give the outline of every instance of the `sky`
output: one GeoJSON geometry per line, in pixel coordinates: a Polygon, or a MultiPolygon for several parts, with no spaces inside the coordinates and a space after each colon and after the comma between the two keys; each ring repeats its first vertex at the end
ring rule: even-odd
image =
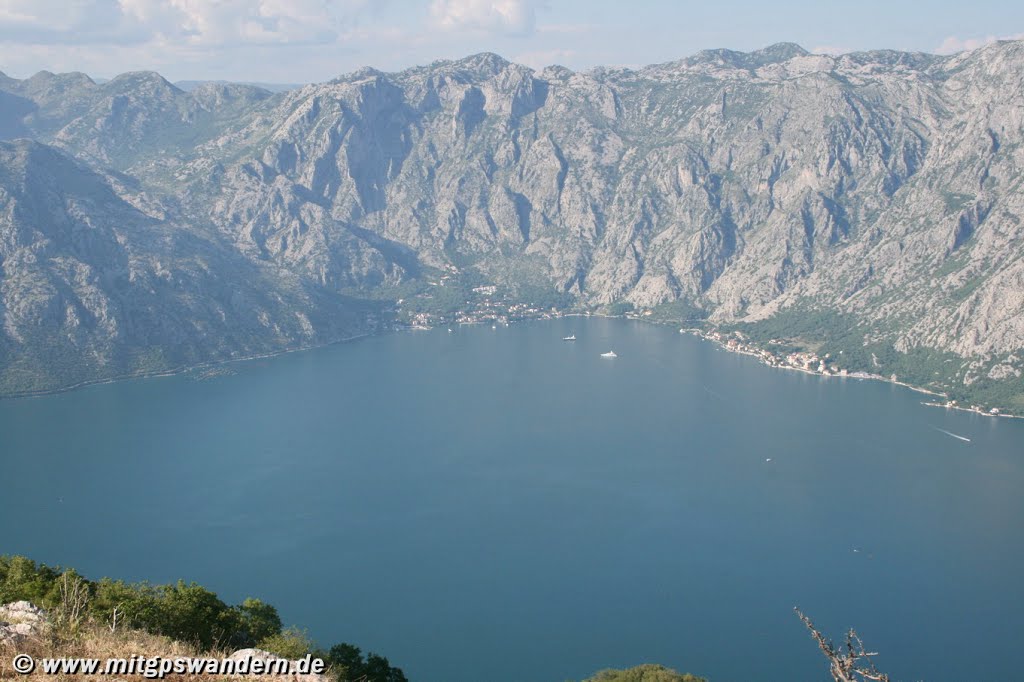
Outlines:
{"type": "Polygon", "coordinates": [[[1001,0],[942,1],[862,0],[855,2],[775,0],[375,0],[0,0],[0,71],[22,79],[40,71],[83,71],[103,79],[128,71],[156,70],[170,80],[226,80],[274,83],[320,82],[368,65],[386,71],[489,51],[535,68],[557,63],[578,71],[600,65],[637,66],[680,59],[702,49],[723,47],[747,51],[778,42],[795,42],[814,52],[836,53],[881,48],[944,53],[973,49],[999,38],[1024,38],[1024,2],[1001,0]]]}

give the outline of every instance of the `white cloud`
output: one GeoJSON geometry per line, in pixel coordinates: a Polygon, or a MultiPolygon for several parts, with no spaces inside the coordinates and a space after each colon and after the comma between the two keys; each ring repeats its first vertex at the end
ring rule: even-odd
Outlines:
{"type": "Polygon", "coordinates": [[[333,41],[350,18],[367,7],[371,0],[172,0],[3,0],[0,4],[0,40],[6,43],[70,45],[77,44],[134,44],[150,42],[181,47],[324,43],[333,41]]]}
{"type": "Polygon", "coordinates": [[[25,78],[42,69],[57,71],[85,71],[95,76],[109,77],[128,70],[157,70],[172,79],[215,78],[293,82],[303,80],[322,80],[344,72],[361,46],[380,50],[381,41],[355,37],[364,23],[386,8],[386,0],[0,0],[0,66],[10,74],[25,78]]]}
{"type": "Polygon", "coordinates": [[[95,43],[122,44],[139,42],[146,39],[146,30],[125,16],[116,0],[7,0],[0,4],[0,44],[61,44],[65,45],[95,43]]]}
{"type": "Polygon", "coordinates": [[[466,31],[500,35],[527,35],[533,33],[535,26],[535,2],[531,0],[433,0],[430,7],[430,13],[433,24],[439,29],[447,31],[466,31]]]}
{"type": "Polygon", "coordinates": [[[971,51],[1000,40],[1017,40],[1024,39],[1024,33],[1017,34],[999,37],[992,35],[980,38],[968,38],[964,39],[957,36],[948,36],[935,51],[939,54],[952,54],[964,51],[971,51]]]}

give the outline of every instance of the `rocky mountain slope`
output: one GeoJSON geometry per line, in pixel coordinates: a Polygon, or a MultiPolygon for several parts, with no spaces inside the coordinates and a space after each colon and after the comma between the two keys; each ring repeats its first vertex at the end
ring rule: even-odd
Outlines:
{"type": "Polygon", "coordinates": [[[148,214],[117,196],[114,183],[53,148],[31,141],[0,142],[0,378],[0,385],[10,392],[30,391],[119,376],[159,371],[220,359],[278,351],[284,347],[322,344],[368,326],[366,306],[307,283],[299,276],[270,264],[248,259],[218,236],[148,214]]]}
{"type": "MultiPolygon", "coordinates": [[[[614,303],[679,310],[719,325],[791,329],[793,338],[847,352],[867,347],[887,364],[878,371],[904,373],[906,356],[921,360],[940,387],[988,386],[1011,401],[1024,396],[1024,278],[1021,171],[1024,161],[1024,43],[1004,42],[953,57],[883,51],[830,57],[782,43],[750,54],[719,50],[637,70],[603,68],[579,74],[557,66],[537,72],[489,54],[387,74],[367,69],[323,83],[274,94],[249,86],[208,84],[185,93],[154,74],[127,74],[100,86],[79,74],[40,74],[24,81],[0,77],[0,134],[38,141],[7,143],[0,234],[6,367],[29,353],[21,310],[46,310],[32,319],[75,362],[121,362],[123,356],[185,345],[184,360],[330,340],[366,317],[364,309],[341,294],[383,296],[446,264],[514,291],[526,283],[568,293],[585,309],[614,303]],[[32,220],[9,209],[50,191],[19,168],[26,149],[74,168],[104,188],[89,207],[98,252],[71,240],[46,242],[49,252],[15,239],[32,220]],[[128,247],[138,261],[184,271],[189,296],[103,279],[108,308],[134,317],[141,300],[166,323],[150,329],[143,315],[133,335],[100,320],[69,335],[66,292],[86,310],[84,285],[72,285],[65,258],[115,272],[128,247]],[[216,291],[242,287],[279,303],[239,314],[257,320],[240,336],[216,291]],[[13,251],[37,254],[36,268],[57,284],[29,295],[13,251]],[[296,307],[281,291],[302,297],[306,323],[296,326],[296,307]],[[169,330],[163,307],[178,311],[169,330]]],[[[59,221],[74,222],[90,190],[61,208],[59,221]]]]}

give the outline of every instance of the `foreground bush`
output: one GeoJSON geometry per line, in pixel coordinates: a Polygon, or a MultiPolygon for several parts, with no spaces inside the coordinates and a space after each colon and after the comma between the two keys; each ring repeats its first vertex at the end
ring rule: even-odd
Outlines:
{"type": "Polygon", "coordinates": [[[127,582],[105,578],[97,582],[85,579],[73,570],[47,566],[19,556],[0,556],[0,604],[24,600],[48,609],[55,628],[50,648],[58,652],[49,656],[118,657],[117,653],[101,656],[78,652],[81,647],[109,651],[119,650],[125,642],[143,638],[147,644],[164,643],[155,650],[142,649],[133,653],[151,656],[159,654],[168,647],[196,652],[221,652],[256,647],[288,659],[299,659],[310,653],[327,661],[339,682],[407,682],[404,674],[382,657],[370,653],[364,660],[357,647],[342,643],[325,652],[317,650],[304,631],[293,628],[284,629],[276,608],[257,599],[248,598],[238,605],[228,605],[213,592],[195,583],[178,582],[165,585],[127,582]]]}

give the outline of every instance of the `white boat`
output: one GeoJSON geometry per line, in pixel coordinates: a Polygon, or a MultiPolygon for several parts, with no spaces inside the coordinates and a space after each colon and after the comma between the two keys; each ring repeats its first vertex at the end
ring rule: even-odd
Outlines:
{"type": "Polygon", "coordinates": [[[609,358],[613,358],[617,357],[616,353],[613,351],[609,351],[601,354],[601,357],[609,358]]]}
{"type": "Polygon", "coordinates": [[[563,337],[562,341],[575,341],[576,339],[575,335],[573,333],[573,335],[565,337],[563,337]]]}

